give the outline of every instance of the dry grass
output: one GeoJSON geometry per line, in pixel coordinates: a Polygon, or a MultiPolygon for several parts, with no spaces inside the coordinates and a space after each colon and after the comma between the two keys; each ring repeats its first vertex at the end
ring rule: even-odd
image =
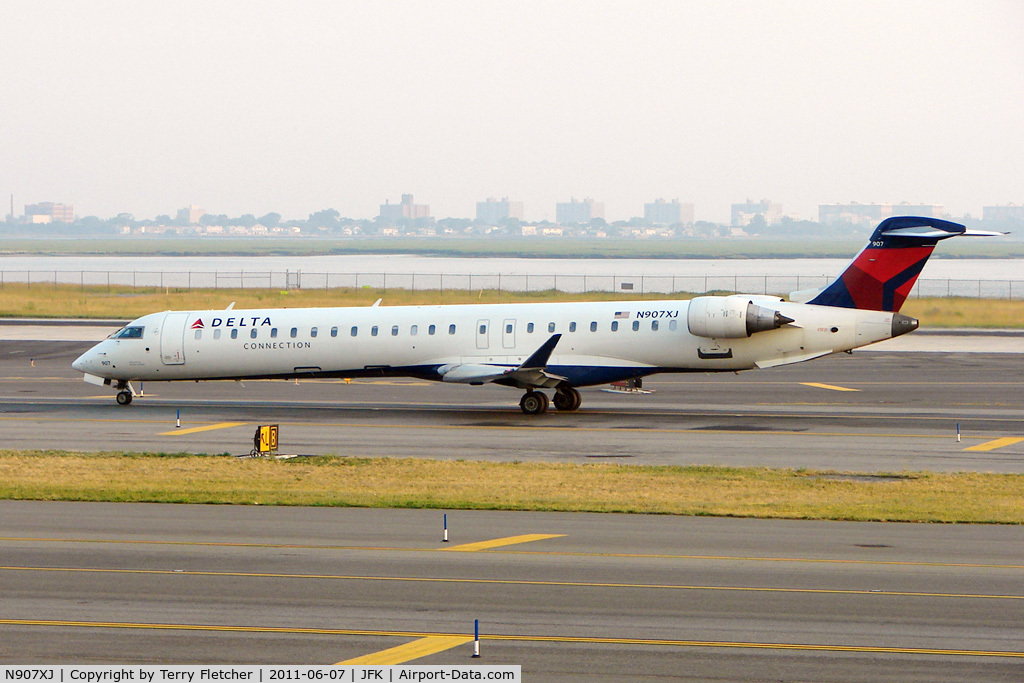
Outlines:
{"type": "Polygon", "coordinates": [[[901,312],[918,318],[921,322],[922,327],[940,328],[957,327],[988,328],[1024,328],[1024,301],[1016,300],[961,298],[924,298],[922,299],[911,299],[906,302],[901,312]]]}
{"type": "MultiPolygon", "coordinates": [[[[6,283],[0,290],[0,317],[68,317],[130,319],[161,310],[198,310],[221,309],[236,301],[236,308],[367,306],[382,297],[384,305],[427,305],[448,304],[660,299],[668,298],[689,299],[695,294],[653,295],[610,293],[572,294],[554,291],[524,292],[438,290],[426,291],[339,288],[327,290],[307,290],[227,289],[161,290],[125,287],[82,287],[71,285],[31,285],[6,283]]],[[[1024,328],[1024,301],[960,298],[926,298],[908,300],[902,312],[920,319],[922,327],[1024,328]]]]}
{"type": "Polygon", "coordinates": [[[915,473],[886,477],[850,477],[828,473],[754,468],[689,467],[500,463],[406,459],[366,459],[324,458],[287,460],[241,460],[225,457],[0,451],[0,499],[117,501],[240,504],[575,511],[811,519],[1024,524],[1024,475],[915,473]]]}

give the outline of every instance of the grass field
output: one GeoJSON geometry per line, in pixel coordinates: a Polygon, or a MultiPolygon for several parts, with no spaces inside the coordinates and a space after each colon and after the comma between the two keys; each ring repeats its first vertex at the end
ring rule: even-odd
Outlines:
{"type": "MultiPolygon", "coordinates": [[[[611,293],[570,294],[554,291],[509,293],[495,290],[467,291],[452,290],[436,291],[387,290],[342,288],[326,290],[206,289],[185,290],[95,286],[7,283],[0,290],[0,317],[85,318],[129,319],[164,310],[198,310],[221,309],[235,301],[237,308],[336,306],[366,306],[383,297],[383,306],[490,303],[659,299],[670,298],[687,299],[696,295],[680,294],[672,296],[611,293]]],[[[1024,301],[963,298],[909,299],[901,312],[919,318],[923,327],[1024,328],[1024,301]]]]}
{"type": "Polygon", "coordinates": [[[278,460],[187,455],[0,451],[0,499],[330,506],[607,512],[833,520],[1024,524],[1024,475],[913,473],[866,475],[779,469],[707,467],[664,467],[448,461],[413,459],[354,459],[327,457],[278,460]]]}

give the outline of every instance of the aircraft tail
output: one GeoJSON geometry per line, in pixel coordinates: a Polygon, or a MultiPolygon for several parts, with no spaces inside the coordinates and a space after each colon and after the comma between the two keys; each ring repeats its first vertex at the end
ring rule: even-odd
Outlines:
{"type": "Polygon", "coordinates": [[[819,305],[881,311],[899,312],[938,241],[960,235],[997,235],[1002,233],[969,230],[963,225],[939,219],[923,217],[900,216],[886,219],[879,224],[865,247],[834,282],[822,289],[793,293],[790,300],[819,305]]]}

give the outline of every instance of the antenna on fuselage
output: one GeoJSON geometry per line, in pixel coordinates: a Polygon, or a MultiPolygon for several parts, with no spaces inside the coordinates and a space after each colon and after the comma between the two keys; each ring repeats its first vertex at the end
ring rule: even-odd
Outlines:
{"type": "Polygon", "coordinates": [[[371,307],[378,307],[382,301],[382,298],[378,298],[372,305],[371,307]]]}
{"type": "Polygon", "coordinates": [[[233,301],[227,306],[225,310],[232,310],[236,302],[233,301]]]}

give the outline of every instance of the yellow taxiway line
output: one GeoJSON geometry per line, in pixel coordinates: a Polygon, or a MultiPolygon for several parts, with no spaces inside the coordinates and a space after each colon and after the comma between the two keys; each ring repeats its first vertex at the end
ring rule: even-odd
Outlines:
{"type": "Polygon", "coordinates": [[[479,542],[456,545],[445,549],[448,551],[473,552],[501,547],[535,541],[561,537],[565,536],[565,534],[527,534],[500,538],[479,542]]]}
{"type": "Polygon", "coordinates": [[[437,635],[425,637],[399,646],[335,663],[339,665],[395,665],[400,664],[444,651],[472,641],[473,637],[450,635],[437,635]]]}
{"type": "Polygon", "coordinates": [[[227,422],[182,429],[177,428],[171,431],[162,432],[157,434],[163,436],[168,436],[190,434],[215,430],[230,428],[244,425],[247,423],[233,422],[227,422]]]}
{"type": "Polygon", "coordinates": [[[1024,437],[1002,437],[963,449],[965,451],[989,451],[1008,446],[1024,441],[1024,437]]]}
{"type": "MultiPolygon", "coordinates": [[[[918,561],[906,560],[883,560],[756,556],[695,555],[662,553],[643,553],[527,550],[509,549],[490,549],[482,552],[490,554],[533,555],[573,557],[597,557],[694,561],[790,563],[890,566],[1024,570],[1024,565],[987,563],[918,561]]],[[[299,544],[252,543],[238,542],[110,539],[78,538],[0,537],[0,542],[90,544],[158,545],[190,547],[218,547],[280,549],[300,549],[361,552],[411,552],[418,553],[451,552],[444,548],[299,544]]]]}
{"type": "Polygon", "coordinates": [[[835,385],[811,382],[801,382],[800,384],[805,386],[825,389],[844,392],[859,392],[861,389],[849,388],[835,385]]]}
{"type": "MultiPolygon", "coordinates": [[[[900,654],[1024,658],[1024,651],[981,650],[876,646],[860,646],[833,644],[819,644],[669,639],[618,638],[608,637],[509,635],[488,634],[480,640],[515,642],[536,642],[578,644],[661,646],[688,647],[846,652],[880,654],[900,654]]],[[[465,634],[391,631],[360,629],[329,629],[290,627],[244,626],[160,623],[106,622],[24,619],[0,619],[0,625],[17,626],[105,628],[116,629],[162,630],[315,635],[348,635],[353,636],[421,638],[443,637],[466,638],[465,634]]]]}
{"type": "Polygon", "coordinates": [[[648,584],[640,583],[468,578],[308,574],[225,571],[117,569],[10,566],[0,566],[0,571],[55,572],[97,574],[168,576],[197,576],[210,577],[353,581],[455,584],[514,585],[537,587],[635,589],[693,591],[841,595],[969,599],[1024,600],[1024,594],[981,594],[858,589],[800,588],[685,584],[648,584]]]}

